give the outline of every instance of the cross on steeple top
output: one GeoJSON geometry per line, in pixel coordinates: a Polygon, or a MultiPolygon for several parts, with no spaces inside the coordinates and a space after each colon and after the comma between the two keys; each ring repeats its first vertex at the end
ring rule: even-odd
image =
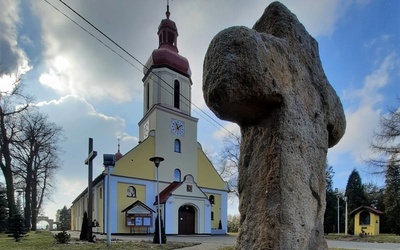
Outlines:
{"type": "Polygon", "coordinates": [[[167,7],[166,16],[168,20],[170,15],[169,8],[169,0],[167,0],[167,7]]]}

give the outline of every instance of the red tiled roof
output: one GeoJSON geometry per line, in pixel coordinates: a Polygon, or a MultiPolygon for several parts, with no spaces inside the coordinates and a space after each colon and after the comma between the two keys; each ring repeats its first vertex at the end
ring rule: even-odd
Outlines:
{"type": "Polygon", "coordinates": [[[351,211],[349,215],[351,215],[355,214],[360,211],[363,210],[367,210],[367,211],[378,215],[382,215],[385,213],[381,211],[369,206],[361,206],[355,209],[356,210],[351,211]]]}
{"type": "MultiPolygon", "coordinates": [[[[174,190],[182,184],[182,182],[173,182],[163,190],[160,193],[160,204],[164,204],[171,195],[174,190]]],[[[157,205],[157,194],[155,197],[155,201],[153,205],[157,205]]]]}

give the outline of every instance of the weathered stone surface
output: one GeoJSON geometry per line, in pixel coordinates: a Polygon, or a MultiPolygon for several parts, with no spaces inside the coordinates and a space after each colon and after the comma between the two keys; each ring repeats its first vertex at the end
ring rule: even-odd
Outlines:
{"type": "Polygon", "coordinates": [[[210,44],[204,60],[203,85],[204,97],[208,106],[220,118],[238,123],[241,127],[242,139],[239,169],[239,183],[241,223],[237,244],[238,249],[328,249],[323,234],[323,217],[325,209],[325,169],[327,150],[339,142],[345,131],[345,117],[341,103],[336,93],[327,80],[320,61],[317,42],[308,33],[304,27],[288,9],[277,1],[268,7],[252,29],[244,27],[232,27],[222,31],[216,35],[210,44]]]}

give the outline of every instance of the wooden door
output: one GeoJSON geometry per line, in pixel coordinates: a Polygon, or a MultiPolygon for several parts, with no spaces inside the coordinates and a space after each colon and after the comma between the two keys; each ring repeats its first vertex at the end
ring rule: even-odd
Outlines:
{"type": "Polygon", "coordinates": [[[178,234],[188,235],[189,234],[194,234],[195,232],[195,211],[194,207],[185,205],[186,206],[181,206],[179,209],[179,216],[178,221],[179,219],[178,228],[178,234]]]}

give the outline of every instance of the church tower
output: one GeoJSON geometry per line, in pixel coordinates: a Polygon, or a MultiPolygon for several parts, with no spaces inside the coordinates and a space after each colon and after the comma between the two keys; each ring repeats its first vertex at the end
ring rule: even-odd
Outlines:
{"type": "Polygon", "coordinates": [[[197,180],[196,161],[197,163],[197,123],[198,119],[191,116],[191,89],[192,85],[191,72],[188,60],[179,54],[177,44],[178,30],[175,22],[170,19],[169,7],[167,6],[166,18],[161,21],[157,32],[159,43],[159,47],[152,52],[143,70],[144,76],[143,81],[144,85],[143,98],[143,117],[139,123],[139,140],[144,141],[152,130],[156,139],[155,154],[163,157],[167,160],[160,170],[160,175],[163,181],[182,181],[183,176],[190,174],[197,180]]]}

